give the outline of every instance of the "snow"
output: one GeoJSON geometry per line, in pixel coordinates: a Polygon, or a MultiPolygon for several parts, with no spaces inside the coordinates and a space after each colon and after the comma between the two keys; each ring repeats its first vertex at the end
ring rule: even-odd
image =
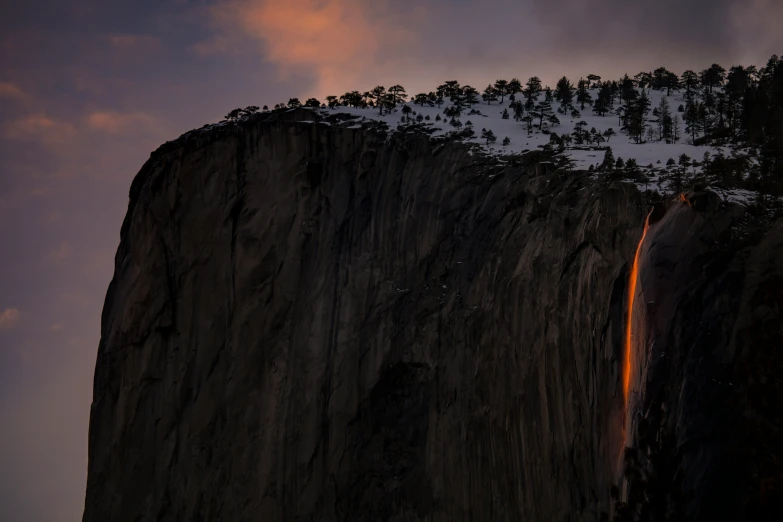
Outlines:
{"type": "MultiPolygon", "coordinates": [[[[625,161],[633,158],[651,180],[647,183],[636,183],[643,190],[665,191],[670,186],[663,171],[669,158],[677,162],[681,154],[686,154],[693,160],[701,162],[705,152],[715,155],[721,152],[729,157],[732,151],[730,147],[696,146],[690,144],[691,137],[686,133],[682,113],[678,112],[678,107],[685,104],[684,93],[673,92],[668,97],[665,91],[646,90],[651,103],[647,121],[657,131],[656,118],[651,111],[660,104],[661,98],[667,97],[672,117],[678,116],[680,140],[675,144],[667,144],[664,140],[638,144],[623,131],[616,114],[596,115],[589,104],[582,110],[578,102],[573,105],[582,112],[579,118],[573,118],[568,114],[556,113],[561,123],[549,129],[559,135],[573,132],[577,122],[586,121],[585,130],[589,131],[594,127],[600,134],[610,128],[617,133],[599,147],[583,145],[571,145],[564,153],[573,161],[573,170],[587,170],[591,165],[596,166],[602,163],[606,147],[611,147],[615,160],[621,158],[625,161]]],[[[502,111],[509,108],[510,103],[507,97],[503,102],[496,101],[491,104],[482,102],[471,107],[483,114],[468,115],[465,110],[460,118],[463,128],[468,121],[472,122],[475,136],[466,142],[476,144],[486,153],[498,157],[513,155],[543,147],[550,139],[550,135],[535,129],[528,135],[527,123],[514,121],[513,110],[509,109],[510,119],[502,119],[502,111]],[[482,128],[492,130],[498,140],[489,146],[481,137],[482,128]],[[510,144],[503,147],[502,142],[505,137],[510,137],[510,144]]],[[[381,116],[377,108],[356,108],[339,106],[334,109],[318,109],[324,115],[347,114],[355,117],[343,123],[351,128],[360,128],[359,119],[386,122],[393,131],[401,122],[401,106],[381,116]]],[[[449,118],[444,115],[444,109],[453,105],[447,101],[440,107],[419,106],[407,101],[413,111],[431,119],[419,122],[435,130],[430,136],[434,138],[444,137],[451,132],[457,130],[448,123],[449,118]],[[441,115],[442,121],[434,121],[437,115],[441,115]]],[[[725,199],[746,203],[754,197],[750,191],[724,191],[725,199]]],[[[699,173],[701,166],[689,168],[690,173],[699,173]]],[[[598,96],[598,89],[590,89],[594,101],[598,96]]],[[[551,106],[555,112],[559,104],[554,100],[551,106]]],[[[416,115],[411,114],[411,123],[416,123],[416,115]]],[[[543,92],[538,99],[543,100],[543,92]]],[[[614,108],[620,104],[616,100],[614,108]]]]}

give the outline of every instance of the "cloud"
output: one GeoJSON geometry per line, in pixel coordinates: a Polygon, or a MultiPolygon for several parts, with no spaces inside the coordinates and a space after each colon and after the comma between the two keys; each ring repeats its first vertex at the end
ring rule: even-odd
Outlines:
{"type": "Polygon", "coordinates": [[[88,126],[94,130],[110,134],[124,134],[147,130],[156,124],[156,118],[151,115],[141,112],[96,111],[87,115],[86,120],[88,126]]]}
{"type": "Polygon", "coordinates": [[[7,82],[0,82],[0,98],[5,98],[15,100],[22,100],[27,98],[26,93],[13,83],[7,82]]]}
{"type": "MultiPolygon", "coordinates": [[[[580,0],[532,0],[535,14],[548,29],[553,50],[580,58],[584,56],[597,56],[605,62],[616,55],[626,63],[637,63],[640,70],[651,58],[671,67],[683,67],[695,59],[704,61],[704,67],[714,62],[731,62],[742,58],[741,42],[751,36],[755,39],[762,35],[752,34],[762,28],[764,38],[772,39],[779,47],[783,42],[783,35],[773,23],[763,28],[736,23],[737,16],[749,13],[756,17],[766,10],[765,19],[779,21],[783,11],[779,0],[659,0],[655,2],[629,2],[625,0],[595,0],[591,2],[580,0]]],[[[754,61],[767,60],[765,55],[755,57],[754,61]]],[[[756,52],[767,52],[756,48],[756,52]]]]}
{"type": "Polygon", "coordinates": [[[42,114],[31,114],[11,121],[4,126],[4,137],[12,140],[40,142],[49,145],[59,145],[72,140],[76,133],[76,129],[71,123],[54,119],[42,114]]]}
{"type": "Polygon", "coordinates": [[[373,71],[388,65],[398,57],[415,48],[416,33],[407,27],[405,21],[415,13],[406,12],[404,19],[392,3],[383,1],[372,4],[359,0],[231,0],[212,9],[212,16],[224,33],[196,47],[197,52],[205,54],[226,51],[240,42],[231,39],[230,34],[238,29],[243,35],[260,43],[265,59],[277,65],[282,79],[302,71],[315,75],[315,86],[310,90],[321,95],[339,93],[355,86],[356,82],[373,71]]]}
{"type": "Polygon", "coordinates": [[[17,308],[7,308],[0,313],[0,329],[11,329],[15,327],[18,323],[20,319],[21,314],[17,308]]]}

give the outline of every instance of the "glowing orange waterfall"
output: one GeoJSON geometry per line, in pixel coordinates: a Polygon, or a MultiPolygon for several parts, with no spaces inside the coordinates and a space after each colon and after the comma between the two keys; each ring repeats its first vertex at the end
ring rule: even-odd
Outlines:
{"type": "Polygon", "coordinates": [[[626,410],[628,406],[630,378],[632,361],[632,324],[634,304],[638,274],[638,266],[641,249],[647,232],[649,227],[649,213],[645,220],[643,234],[637,247],[629,280],[629,294],[627,316],[625,352],[625,361],[623,369],[623,385],[626,410]]]}

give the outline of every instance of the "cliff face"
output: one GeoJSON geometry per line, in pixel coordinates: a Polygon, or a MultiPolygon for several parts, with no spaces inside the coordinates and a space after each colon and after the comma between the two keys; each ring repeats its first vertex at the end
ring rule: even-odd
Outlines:
{"type": "MultiPolygon", "coordinates": [[[[701,242],[671,278],[679,292],[656,316],[647,310],[648,294],[663,274],[656,258],[677,259],[682,246],[666,249],[646,240],[639,269],[632,394],[628,414],[622,384],[628,275],[647,210],[638,191],[629,184],[604,186],[581,175],[562,173],[532,159],[522,166],[494,166],[457,143],[434,144],[422,135],[387,137],[376,129],[301,122],[311,113],[299,111],[187,137],[156,151],[135,179],[103,314],[91,416],[85,521],[396,520],[597,520],[614,514],[613,484],[621,484],[620,500],[632,506],[638,486],[673,461],[684,490],[704,484],[703,469],[722,465],[723,438],[702,445],[699,430],[719,429],[713,423],[740,419],[745,404],[739,397],[730,414],[692,410],[717,399],[706,380],[718,366],[727,372],[742,357],[750,368],[759,361],[747,348],[750,336],[765,345],[780,336],[780,296],[762,293],[782,276],[783,225],[736,253],[701,242]],[[654,429],[678,438],[674,446],[646,452],[659,460],[632,463],[647,470],[619,483],[624,442],[639,449],[648,445],[654,429]],[[652,354],[664,345],[676,366],[665,369],[652,354]]],[[[742,219],[741,210],[674,203],[651,227],[648,238],[685,237],[683,230],[728,237],[742,219]]],[[[704,498],[671,501],[689,513],[703,513],[704,498]]],[[[773,403],[755,404],[755,420],[773,403]]],[[[737,382],[753,381],[749,370],[737,382]]]]}

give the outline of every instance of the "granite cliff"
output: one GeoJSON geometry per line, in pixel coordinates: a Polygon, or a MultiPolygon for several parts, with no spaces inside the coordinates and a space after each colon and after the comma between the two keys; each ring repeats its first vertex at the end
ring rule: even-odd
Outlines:
{"type": "Polygon", "coordinates": [[[538,153],[504,164],[471,152],[461,142],[434,142],[424,134],[389,134],[371,123],[357,128],[316,121],[316,113],[301,110],[260,115],[246,122],[190,133],[156,150],[134,180],[102,318],[89,437],[89,468],[84,521],[287,521],[388,520],[595,521],[613,519],[759,520],[781,489],[780,355],[783,272],[783,221],[757,227],[742,208],[703,190],[655,206],[634,268],[634,257],[651,204],[631,183],[610,183],[558,169],[538,153]],[[639,270],[634,292],[630,362],[625,355],[629,272],[639,270]],[[622,385],[625,363],[630,373],[628,394],[622,385]]]}

